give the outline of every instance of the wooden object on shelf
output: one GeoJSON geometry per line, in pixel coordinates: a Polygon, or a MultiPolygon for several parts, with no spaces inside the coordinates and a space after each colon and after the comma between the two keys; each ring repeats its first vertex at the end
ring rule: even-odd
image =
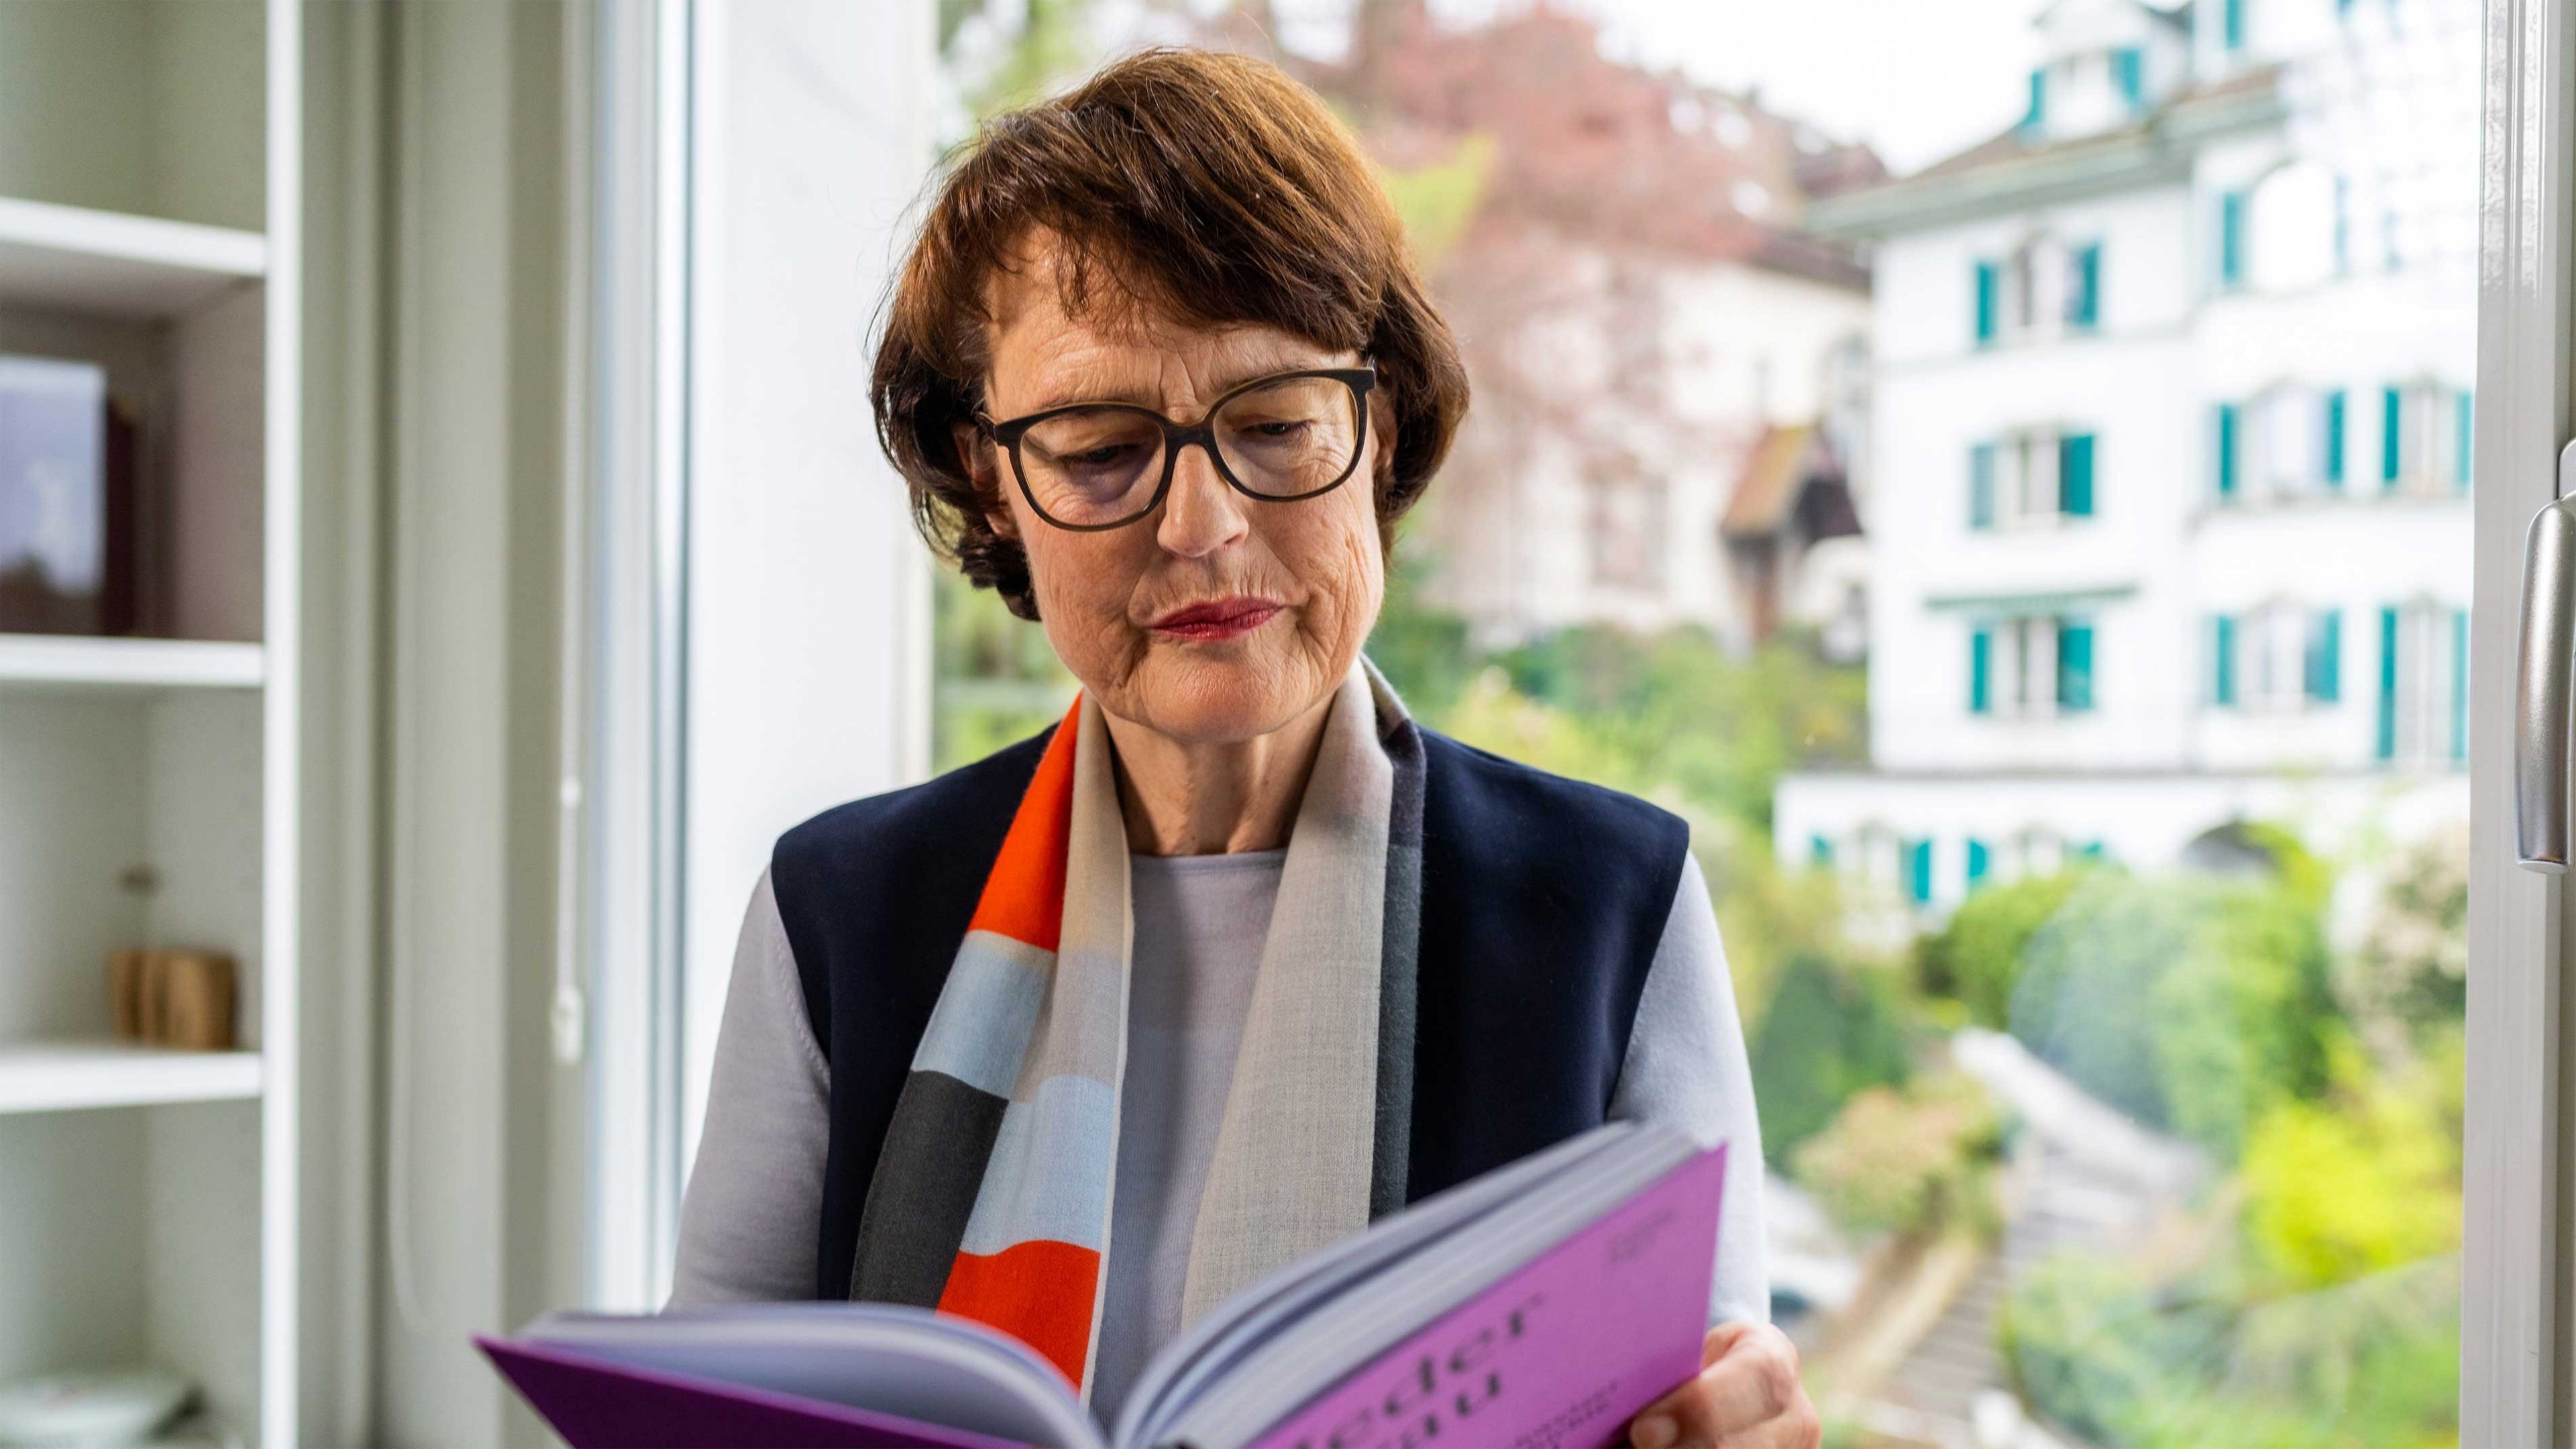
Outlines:
{"type": "Polygon", "coordinates": [[[232,957],[218,953],[190,951],[154,952],[153,969],[146,974],[156,979],[159,1012],[154,1040],[163,1045],[192,1050],[227,1050],[235,1046],[234,1015],[236,976],[232,957]]]}
{"type": "Polygon", "coordinates": [[[125,949],[110,953],[107,973],[109,1002],[114,1033],[120,1040],[143,1041],[147,1035],[143,996],[148,953],[139,949],[125,949]]]}
{"type": "Polygon", "coordinates": [[[188,1050],[230,1050],[236,1045],[235,1006],[238,993],[237,969],[230,955],[204,950],[119,950],[110,954],[107,972],[111,1013],[118,1037],[188,1050]]]}

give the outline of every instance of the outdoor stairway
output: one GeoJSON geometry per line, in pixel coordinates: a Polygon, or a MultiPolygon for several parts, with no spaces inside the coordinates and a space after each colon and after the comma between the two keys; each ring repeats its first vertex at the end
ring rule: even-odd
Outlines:
{"type": "Polygon", "coordinates": [[[1979,1392],[2006,1387],[2005,1367],[1995,1345],[1995,1332],[2008,1283],[2004,1256],[1994,1253],[1981,1264],[1933,1327],[1890,1375],[1877,1397],[1936,1418],[1964,1425],[1969,1421],[1972,1402],[1979,1392]]]}

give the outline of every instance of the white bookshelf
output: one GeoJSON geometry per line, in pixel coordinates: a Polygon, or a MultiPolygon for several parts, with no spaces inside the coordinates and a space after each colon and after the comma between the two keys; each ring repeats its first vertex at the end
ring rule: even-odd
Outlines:
{"type": "Polygon", "coordinates": [[[226,292],[265,276],[268,244],[260,233],[0,196],[0,299],[24,306],[129,318],[168,318],[186,315],[226,292]]]}
{"type": "Polygon", "coordinates": [[[0,1115],[257,1099],[264,1087],[260,1053],[245,1051],[188,1051],[111,1041],[64,1040],[0,1044],[0,1115]]]}
{"type": "Polygon", "coordinates": [[[149,638],[0,635],[0,1381],[60,1370],[155,1365],[189,1377],[222,1430],[269,1449],[296,1447],[297,948],[300,154],[302,0],[0,0],[0,352],[93,361],[138,422],[138,458],[160,544],[149,638]],[[240,966],[236,1051],[181,1051],[112,1040],[103,976],[108,952],[140,945],[226,951],[240,966]]]}
{"type": "Polygon", "coordinates": [[[265,682],[265,651],[260,644],[220,641],[0,634],[0,691],[147,691],[197,689],[256,690],[265,682]]]}

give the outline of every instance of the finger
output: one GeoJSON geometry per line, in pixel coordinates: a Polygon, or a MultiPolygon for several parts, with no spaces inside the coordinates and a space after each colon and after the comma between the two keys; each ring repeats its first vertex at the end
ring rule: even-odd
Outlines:
{"type": "Polygon", "coordinates": [[[1768,1325],[1744,1325],[1694,1382],[1705,1411],[1710,1439],[1716,1439],[1794,1416],[1796,1410],[1809,1407],[1799,1379],[1796,1350],[1784,1334],[1768,1325]]]}

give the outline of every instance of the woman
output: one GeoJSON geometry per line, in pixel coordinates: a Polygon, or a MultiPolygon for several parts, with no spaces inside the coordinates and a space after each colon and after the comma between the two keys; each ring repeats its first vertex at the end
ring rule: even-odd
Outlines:
{"type": "Polygon", "coordinates": [[[1614,1117],[1659,1118],[1734,1147],[1704,1371],[1633,1422],[1635,1444],[1815,1445],[1818,1432],[1786,1339],[1767,1324],[1751,1089],[1708,896],[1679,820],[1640,801],[1510,764],[1418,728],[1359,651],[1379,611],[1393,526],[1429,485],[1467,403],[1464,371],[1406,258],[1400,224],[1350,137],[1313,96],[1265,63],[1165,49],[1118,62],[1068,96],[999,119],[943,185],[897,286],[872,389],[879,432],[933,544],[1043,629],[1083,690],[1059,727],[922,786],[838,807],[784,835],[752,900],[721,1025],[702,1144],[684,1204],[674,1303],[839,1296],[932,1304],[1010,1329],[1056,1362],[1109,1418],[1152,1351],[1229,1292],[1424,1195],[1614,1117]]]}

